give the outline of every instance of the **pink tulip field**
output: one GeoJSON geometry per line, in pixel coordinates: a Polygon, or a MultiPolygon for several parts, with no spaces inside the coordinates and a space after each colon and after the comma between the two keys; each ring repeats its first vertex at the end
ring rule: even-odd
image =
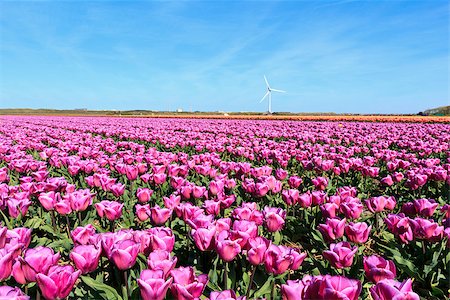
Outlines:
{"type": "Polygon", "coordinates": [[[30,116],[2,116],[0,131],[0,299],[208,299],[212,300],[245,299],[368,299],[379,300],[410,299],[445,299],[449,297],[450,263],[450,124],[434,123],[230,120],[30,116]]]}

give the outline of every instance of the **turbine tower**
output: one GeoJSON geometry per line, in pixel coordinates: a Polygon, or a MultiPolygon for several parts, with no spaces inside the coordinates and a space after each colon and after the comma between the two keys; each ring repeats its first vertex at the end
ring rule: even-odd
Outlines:
{"type": "Polygon", "coordinates": [[[286,93],[285,91],[271,88],[265,75],[264,76],[265,82],[267,87],[267,91],[266,93],[260,101],[260,103],[264,101],[264,100],[268,95],[268,109],[267,113],[270,114],[272,114],[272,92],[275,92],[286,93]]]}

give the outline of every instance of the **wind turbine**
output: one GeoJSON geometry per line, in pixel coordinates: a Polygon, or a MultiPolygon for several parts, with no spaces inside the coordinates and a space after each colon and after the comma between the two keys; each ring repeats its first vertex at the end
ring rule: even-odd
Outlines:
{"type": "Polygon", "coordinates": [[[264,76],[265,82],[267,87],[267,91],[266,93],[260,101],[259,103],[263,102],[264,100],[267,96],[269,97],[268,102],[268,114],[272,114],[272,108],[271,104],[272,98],[272,92],[275,92],[286,93],[285,91],[271,88],[265,75],[264,76]]]}

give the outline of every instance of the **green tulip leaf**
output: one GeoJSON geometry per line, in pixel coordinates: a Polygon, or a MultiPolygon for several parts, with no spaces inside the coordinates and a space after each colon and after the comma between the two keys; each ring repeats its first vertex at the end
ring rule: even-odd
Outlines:
{"type": "Polygon", "coordinates": [[[90,277],[86,276],[81,276],[82,281],[88,286],[98,292],[98,293],[103,299],[108,300],[123,300],[122,298],[114,288],[103,283],[96,281],[90,277]]]}
{"type": "Polygon", "coordinates": [[[255,292],[253,296],[254,298],[258,298],[262,296],[270,293],[272,289],[272,283],[274,280],[275,279],[271,276],[270,276],[260,289],[259,289],[255,292]]]}

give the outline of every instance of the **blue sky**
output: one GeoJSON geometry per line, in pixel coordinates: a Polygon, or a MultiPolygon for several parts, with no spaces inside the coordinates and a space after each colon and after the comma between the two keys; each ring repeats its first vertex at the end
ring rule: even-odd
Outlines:
{"type": "Polygon", "coordinates": [[[449,104],[449,7],[447,1],[391,1],[207,1],[159,2],[131,1],[0,2],[0,107],[119,109],[130,109],[224,111],[265,111],[267,103],[258,103],[265,92],[264,73],[274,88],[286,90],[288,94],[273,94],[273,110],[297,112],[414,113],[432,107],[449,104]]]}

